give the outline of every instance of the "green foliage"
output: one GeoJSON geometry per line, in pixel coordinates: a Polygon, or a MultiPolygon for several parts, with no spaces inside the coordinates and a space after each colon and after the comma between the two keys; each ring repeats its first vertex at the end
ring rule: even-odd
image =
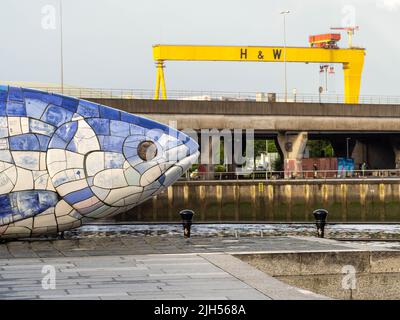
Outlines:
{"type": "Polygon", "coordinates": [[[278,151],[277,146],[276,148],[275,140],[268,140],[268,153],[277,153],[278,151]]]}
{"type": "MultiPolygon", "coordinates": [[[[274,153],[278,152],[277,148],[275,144],[275,140],[270,139],[268,140],[263,140],[257,139],[259,140],[254,140],[254,156],[256,157],[261,155],[261,153],[266,153],[266,151],[269,153],[274,153]]],[[[225,140],[221,139],[220,150],[220,164],[215,166],[215,171],[218,172],[225,172],[226,170],[225,166],[223,165],[225,160],[224,155],[224,141],[225,140]]],[[[192,166],[189,170],[189,172],[192,172],[198,169],[199,165],[197,164],[192,166]]],[[[243,150],[243,157],[245,154],[245,150],[243,150]]],[[[283,165],[279,165],[280,168],[283,165]]]]}
{"type": "Polygon", "coordinates": [[[214,169],[216,173],[217,172],[225,172],[226,170],[226,169],[224,165],[215,165],[214,169]]]}
{"type": "Polygon", "coordinates": [[[272,164],[272,169],[275,171],[282,171],[284,170],[283,163],[282,159],[280,157],[276,159],[272,164]]]}
{"type": "Polygon", "coordinates": [[[261,155],[261,153],[274,153],[278,152],[278,151],[275,144],[275,140],[255,140],[254,143],[254,154],[256,157],[261,155]],[[268,150],[265,149],[269,148],[268,149],[268,150]]]}
{"type": "Polygon", "coordinates": [[[261,153],[265,153],[266,151],[266,141],[264,140],[254,140],[254,156],[256,157],[261,155],[261,153]]]}
{"type": "Polygon", "coordinates": [[[309,154],[310,158],[317,157],[333,157],[334,155],[334,151],[332,146],[329,141],[325,140],[309,140],[307,144],[307,146],[309,149],[309,154]]]}

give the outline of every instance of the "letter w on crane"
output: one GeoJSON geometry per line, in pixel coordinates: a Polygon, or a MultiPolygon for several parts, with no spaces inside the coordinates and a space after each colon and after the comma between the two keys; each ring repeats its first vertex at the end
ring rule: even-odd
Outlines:
{"type": "Polygon", "coordinates": [[[278,59],[280,60],[282,51],[281,49],[273,49],[273,55],[275,60],[278,59]]]}

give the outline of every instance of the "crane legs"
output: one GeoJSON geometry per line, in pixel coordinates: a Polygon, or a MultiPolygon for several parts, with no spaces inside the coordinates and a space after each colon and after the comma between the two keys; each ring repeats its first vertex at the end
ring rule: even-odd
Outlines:
{"type": "Polygon", "coordinates": [[[162,60],[158,60],[156,64],[157,69],[156,84],[156,88],[154,98],[156,100],[158,100],[160,96],[160,88],[161,90],[162,99],[165,100],[167,99],[166,88],[165,84],[164,71],[164,63],[162,60]]]}

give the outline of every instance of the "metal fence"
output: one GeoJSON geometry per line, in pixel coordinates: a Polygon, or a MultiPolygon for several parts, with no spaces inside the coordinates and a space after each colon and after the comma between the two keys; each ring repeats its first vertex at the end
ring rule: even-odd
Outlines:
{"type": "MultiPolygon", "coordinates": [[[[336,94],[288,94],[286,98],[284,93],[251,92],[237,92],[215,91],[198,91],[176,90],[168,90],[168,99],[175,100],[193,100],[216,101],[244,101],[265,102],[269,101],[284,102],[285,100],[289,103],[344,103],[344,95],[336,94]]],[[[96,98],[119,99],[154,99],[154,90],[144,89],[118,89],[96,88],[91,89],[87,88],[63,87],[44,87],[39,86],[31,88],[49,92],[60,93],[73,97],[90,99],[96,98]]],[[[400,96],[365,95],[359,97],[359,104],[400,104],[400,96]]]]}
{"type": "Polygon", "coordinates": [[[279,171],[264,171],[242,172],[197,172],[187,173],[181,177],[180,181],[191,181],[214,180],[291,180],[295,180],[322,179],[326,180],[349,179],[400,179],[400,169],[380,169],[378,170],[360,170],[346,171],[330,170],[306,171],[296,172],[298,173],[279,171]]]}

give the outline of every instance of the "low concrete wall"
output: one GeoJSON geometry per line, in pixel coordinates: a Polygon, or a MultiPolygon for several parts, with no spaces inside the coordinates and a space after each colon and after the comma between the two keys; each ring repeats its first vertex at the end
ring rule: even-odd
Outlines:
{"type": "Polygon", "coordinates": [[[237,257],[260,270],[289,284],[309,290],[313,292],[339,299],[400,299],[400,251],[395,251],[343,251],[339,252],[304,252],[282,253],[246,254],[237,255],[237,257]]]}
{"type": "Polygon", "coordinates": [[[350,181],[310,180],[267,181],[263,180],[253,181],[212,181],[178,182],[159,195],[127,213],[117,216],[115,221],[160,222],[180,222],[179,211],[186,208],[193,209],[196,213],[195,220],[199,222],[309,222],[314,221],[312,210],[319,208],[326,208],[329,212],[329,222],[400,222],[400,179],[370,180],[359,179],[350,181]]]}

